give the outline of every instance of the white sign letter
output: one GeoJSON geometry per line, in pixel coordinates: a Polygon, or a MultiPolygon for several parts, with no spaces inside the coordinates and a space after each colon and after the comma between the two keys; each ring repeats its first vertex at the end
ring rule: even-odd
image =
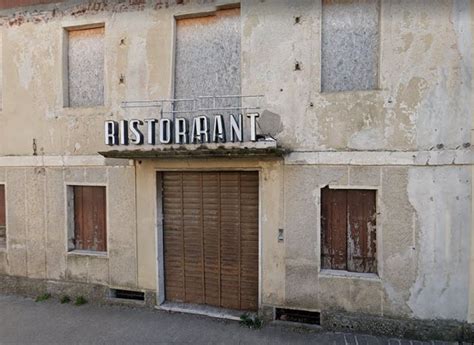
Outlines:
{"type": "Polygon", "coordinates": [[[117,122],[113,121],[105,121],[105,144],[108,145],[112,146],[114,145],[118,145],[118,126],[117,122]]]}
{"type": "Polygon", "coordinates": [[[187,144],[188,142],[188,137],[187,120],[184,118],[176,118],[175,123],[175,143],[178,144],[187,144]]]}
{"type": "Polygon", "coordinates": [[[200,142],[201,143],[207,143],[209,140],[209,136],[208,132],[209,132],[208,120],[206,116],[198,116],[193,119],[192,134],[192,143],[200,142]]]}
{"type": "Polygon", "coordinates": [[[155,145],[156,141],[156,126],[157,120],[155,119],[146,119],[144,120],[147,125],[147,144],[151,145],[155,145]]]}
{"type": "Polygon", "coordinates": [[[250,140],[254,142],[256,141],[256,120],[259,116],[259,113],[251,113],[247,114],[247,117],[250,118],[251,124],[251,133],[250,140]]]}
{"type": "Polygon", "coordinates": [[[126,120],[122,120],[119,125],[120,139],[120,144],[123,145],[128,145],[128,121],[126,120]]]}
{"type": "Polygon", "coordinates": [[[214,123],[212,135],[212,142],[218,143],[216,142],[220,141],[225,143],[226,141],[225,129],[224,125],[223,116],[221,115],[216,115],[214,119],[214,123]]]}
{"type": "Polygon", "coordinates": [[[168,144],[171,143],[171,120],[169,119],[161,119],[160,122],[160,143],[164,144],[168,144]]]}
{"type": "Polygon", "coordinates": [[[243,141],[243,137],[242,114],[238,114],[238,123],[237,121],[233,115],[231,113],[230,118],[230,123],[231,129],[230,138],[232,142],[238,141],[241,142],[243,141]]]}
{"type": "Polygon", "coordinates": [[[132,141],[131,139],[132,144],[138,145],[142,145],[144,141],[144,137],[143,133],[139,130],[138,126],[144,125],[142,124],[144,123],[140,120],[135,119],[130,121],[130,130],[133,136],[132,141]]]}

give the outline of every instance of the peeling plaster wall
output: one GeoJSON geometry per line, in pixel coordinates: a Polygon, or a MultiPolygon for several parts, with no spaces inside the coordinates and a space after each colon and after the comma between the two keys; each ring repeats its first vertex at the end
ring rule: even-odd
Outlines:
{"type": "Polygon", "coordinates": [[[382,1],[380,9],[380,47],[379,90],[351,92],[321,93],[321,44],[321,3],[317,1],[302,1],[294,2],[279,0],[269,5],[250,1],[242,9],[243,31],[242,51],[244,75],[253,76],[243,83],[243,93],[264,93],[267,110],[281,116],[284,130],[277,136],[281,142],[295,150],[427,150],[438,147],[457,148],[470,143],[469,129],[470,125],[469,96],[465,91],[470,89],[470,56],[466,52],[471,43],[469,23],[462,9],[470,2],[438,1],[382,1]],[[295,62],[299,62],[301,70],[295,70],[295,62]],[[300,17],[299,23],[295,24],[295,17],[300,17]]]}
{"type": "MultiPolygon", "coordinates": [[[[469,288],[469,266],[470,244],[471,219],[470,212],[470,190],[471,176],[469,167],[452,168],[448,167],[418,168],[400,167],[294,166],[285,168],[284,200],[285,206],[285,305],[296,308],[309,308],[317,310],[333,309],[354,312],[361,312],[384,316],[466,320],[467,315],[469,288]],[[378,275],[342,273],[331,271],[320,271],[320,189],[328,185],[350,188],[364,186],[377,189],[377,245],[378,275]]],[[[277,299],[269,298],[264,302],[270,304],[278,303],[277,299]]]]}
{"type": "Polygon", "coordinates": [[[0,253],[0,274],[5,274],[24,277],[54,280],[63,280],[101,284],[132,289],[137,288],[137,257],[135,215],[135,178],[134,167],[119,166],[91,167],[35,168],[31,167],[15,168],[0,168],[0,182],[6,184],[7,194],[7,251],[0,253]],[[105,185],[107,189],[107,222],[108,256],[67,253],[67,222],[65,185],[98,184],[105,185]]]}
{"type": "MultiPolygon", "coordinates": [[[[474,283],[474,231],[471,231],[471,238],[470,273],[470,287],[474,287],[474,283]]],[[[474,289],[470,288],[469,308],[468,322],[474,322],[474,289]]],[[[474,195],[474,184],[472,180],[472,176],[474,176],[474,165],[471,168],[471,220],[474,224],[474,204],[472,196],[474,195]]],[[[470,6],[469,9],[471,20],[470,21],[471,38],[471,42],[474,42],[474,20],[472,20],[474,17],[474,6],[470,6]]],[[[472,68],[474,68],[474,44],[471,44],[469,48],[470,48],[471,64],[471,77],[472,75],[472,68]]],[[[471,81],[471,86],[470,90],[471,96],[471,109],[474,109],[474,89],[471,81]]],[[[474,139],[474,112],[472,112],[471,139],[474,139]]],[[[465,4],[463,1],[461,4],[465,4]]],[[[466,28],[468,30],[470,29],[466,28]]]]}
{"type": "Polygon", "coordinates": [[[321,2],[312,0],[241,1],[240,24],[232,21],[232,27],[240,31],[240,86],[242,95],[264,94],[261,129],[275,136],[283,147],[297,152],[276,163],[241,160],[144,161],[133,168],[108,161],[105,166],[70,166],[72,157],[92,156],[107,149],[102,138],[103,120],[157,117],[157,109],[123,110],[119,104],[125,100],[169,99],[175,95],[173,46],[176,42],[175,19],[216,12],[216,5],[227,5],[232,1],[149,1],[139,2],[69,1],[37,7],[1,11],[3,62],[3,96],[0,118],[0,158],[15,158],[18,163],[0,166],[0,181],[7,184],[8,251],[0,253],[0,273],[41,278],[91,282],[126,288],[154,289],[159,286],[157,271],[155,174],[157,169],[261,169],[261,301],[263,306],[282,306],[319,310],[339,310],[385,316],[468,320],[468,295],[474,290],[466,278],[472,256],[468,233],[472,230],[471,186],[472,72],[472,6],[469,0],[381,0],[380,11],[378,90],[321,93],[321,2]],[[377,188],[377,234],[378,276],[358,276],[320,271],[320,188],[328,185],[377,188]],[[104,105],[85,109],[64,107],[65,27],[76,27],[104,22],[104,105]],[[64,184],[79,183],[107,183],[109,195],[110,252],[106,258],[66,255],[64,184]],[[57,159],[65,166],[52,168],[43,162],[57,159]],[[284,229],[284,242],[277,242],[278,229],[284,229]]]}
{"type": "MultiPolygon", "coordinates": [[[[232,66],[241,69],[241,94],[265,94],[263,108],[281,123],[277,130],[269,129],[286,148],[301,151],[324,150],[384,150],[397,151],[463,148],[470,144],[470,112],[471,58],[469,54],[471,31],[465,9],[469,1],[382,1],[380,7],[380,41],[379,90],[321,93],[321,25],[322,7],[319,1],[302,0],[297,2],[280,0],[262,3],[248,0],[241,4],[240,27],[229,17],[233,32],[241,31],[241,55],[231,54],[232,66]]],[[[31,154],[33,137],[45,154],[91,154],[106,149],[101,134],[103,118],[116,119],[136,117],[145,118],[154,114],[151,110],[135,111],[119,108],[123,100],[168,99],[174,95],[174,57],[171,49],[175,41],[173,16],[205,13],[216,9],[214,3],[159,6],[153,2],[135,5],[125,3],[105,5],[99,1],[82,5],[71,3],[44,5],[41,12],[11,10],[2,12],[4,37],[4,65],[17,67],[4,70],[4,80],[10,87],[4,90],[3,112],[0,118],[1,154],[31,154]],[[104,90],[107,97],[104,106],[79,110],[63,107],[64,87],[63,27],[87,25],[93,23],[105,23],[104,50],[107,55],[104,68],[104,90]],[[28,119],[36,130],[16,131],[28,119]]],[[[219,83],[205,82],[211,89],[181,91],[179,84],[188,86],[177,70],[176,96],[186,96],[191,93],[205,94],[214,92],[216,87],[221,92],[239,92],[238,81],[224,80],[224,91],[219,83]]],[[[204,66],[214,58],[201,62],[190,53],[190,66],[204,66]]],[[[182,66],[180,50],[181,45],[177,41],[177,65],[182,66]]],[[[229,54],[236,49],[234,40],[229,39],[229,54]]]]}
{"type": "Polygon", "coordinates": [[[0,9],[5,9],[18,7],[25,6],[31,6],[50,3],[53,2],[60,2],[60,0],[3,0],[1,4],[0,5],[0,9]]]}
{"type": "Polygon", "coordinates": [[[467,314],[469,289],[469,264],[471,223],[470,214],[470,200],[471,170],[465,166],[457,168],[438,168],[410,169],[409,174],[409,181],[408,190],[410,202],[416,210],[418,228],[417,237],[418,247],[421,254],[418,258],[417,269],[417,277],[410,289],[410,297],[408,304],[416,317],[427,319],[435,315],[441,318],[464,320],[467,314]]]}

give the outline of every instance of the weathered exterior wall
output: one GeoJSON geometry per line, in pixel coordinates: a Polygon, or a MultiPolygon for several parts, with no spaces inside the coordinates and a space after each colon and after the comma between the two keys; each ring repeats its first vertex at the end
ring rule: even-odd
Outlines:
{"type": "Polygon", "coordinates": [[[137,288],[138,283],[137,278],[135,208],[135,168],[126,161],[122,165],[114,166],[5,167],[1,167],[0,182],[7,185],[7,249],[0,258],[0,273],[23,277],[42,279],[77,281],[121,287],[137,288]],[[67,238],[66,185],[106,185],[107,203],[108,241],[109,249],[107,255],[83,255],[67,251],[67,238]],[[130,215],[123,219],[122,214],[130,215]]]}
{"type": "Polygon", "coordinates": [[[32,6],[50,3],[55,2],[60,2],[62,1],[54,0],[3,0],[0,4],[0,9],[18,8],[24,6],[32,6]]]}
{"type": "Polygon", "coordinates": [[[97,160],[97,152],[108,150],[103,143],[103,121],[156,116],[156,109],[121,109],[122,100],[170,99],[174,96],[173,78],[174,16],[189,16],[215,11],[216,6],[234,3],[230,1],[169,3],[153,1],[113,3],[72,1],[41,6],[42,11],[14,10],[0,11],[3,65],[2,109],[0,113],[0,182],[6,182],[8,250],[0,253],[0,273],[16,276],[97,283],[118,287],[154,290],[159,288],[157,257],[156,171],[162,169],[259,169],[261,173],[261,306],[283,306],[316,310],[338,310],[384,316],[449,319],[472,322],[474,299],[472,238],[472,154],[471,150],[472,112],[472,6],[468,0],[381,1],[378,89],[366,91],[321,92],[321,1],[305,0],[298,1],[282,0],[266,1],[242,0],[241,5],[241,92],[245,95],[265,94],[262,123],[284,148],[294,151],[280,161],[222,160],[151,161],[119,162],[97,160]],[[377,188],[377,229],[378,275],[366,275],[320,271],[320,188],[328,185],[377,188]],[[65,80],[65,28],[104,24],[104,105],[85,109],[64,107],[65,80]],[[109,251],[107,257],[74,255],[66,253],[65,188],[66,183],[98,183],[108,186],[109,251]],[[284,242],[278,242],[278,229],[284,229],[284,242]]]}
{"type": "MultiPolygon", "coordinates": [[[[422,150],[463,148],[470,143],[469,93],[470,77],[470,33],[469,24],[465,29],[462,1],[419,2],[407,4],[387,1],[381,5],[380,85],[378,90],[332,93],[321,93],[320,44],[321,7],[318,1],[283,2],[275,1],[271,5],[251,1],[242,3],[242,94],[265,94],[265,109],[275,114],[282,125],[275,134],[283,146],[296,150],[422,150]],[[302,18],[297,25],[293,18],[297,16],[302,18]],[[295,70],[296,61],[301,70],[295,70]]],[[[30,18],[24,13],[21,21],[13,14],[5,16],[3,28],[4,65],[17,67],[4,69],[4,85],[18,85],[5,90],[0,129],[5,144],[0,147],[0,154],[32,154],[32,138],[36,138],[38,147],[46,154],[93,154],[104,149],[100,132],[103,118],[113,119],[132,116],[132,111],[125,112],[119,107],[122,100],[168,98],[172,97],[173,23],[172,14],[199,13],[214,9],[212,5],[180,5],[154,10],[152,6],[134,5],[127,12],[116,4],[108,11],[102,8],[74,5],[47,5],[50,10],[30,18]],[[63,107],[63,31],[65,27],[105,23],[105,107],[79,110],[63,107]],[[9,129],[18,127],[27,119],[34,125],[20,132],[9,129]],[[90,121],[77,121],[86,115],[90,121]],[[51,12],[57,7],[56,16],[51,12]]]]}
{"type": "Polygon", "coordinates": [[[436,315],[441,319],[465,319],[469,289],[468,274],[470,243],[461,238],[469,238],[470,230],[469,200],[470,172],[469,168],[430,167],[290,166],[285,169],[285,219],[287,235],[285,263],[286,279],[285,297],[287,303],[294,307],[311,307],[317,310],[329,308],[389,316],[414,317],[428,319],[436,315]],[[328,185],[339,186],[377,188],[377,225],[378,275],[342,273],[335,271],[320,271],[320,249],[318,244],[320,235],[320,188],[328,185]]]}
{"type": "MultiPolygon", "coordinates": [[[[471,231],[471,239],[470,272],[470,287],[474,286],[474,231],[471,231]]],[[[468,321],[472,323],[474,320],[474,289],[470,288],[469,308],[468,321]]],[[[471,179],[471,220],[474,224],[474,203],[472,197],[474,194],[474,184],[471,179]]],[[[471,72],[474,71],[474,44],[467,48],[471,48],[471,72]]],[[[471,143],[474,138],[474,112],[472,112],[471,133],[471,143]]],[[[474,89],[471,83],[471,109],[474,109],[474,89]]],[[[471,33],[474,42],[474,20],[471,20],[471,33]]],[[[474,6],[470,6],[470,12],[471,18],[474,18],[474,6]]],[[[474,176],[474,165],[471,172],[471,177],[474,176]]]]}

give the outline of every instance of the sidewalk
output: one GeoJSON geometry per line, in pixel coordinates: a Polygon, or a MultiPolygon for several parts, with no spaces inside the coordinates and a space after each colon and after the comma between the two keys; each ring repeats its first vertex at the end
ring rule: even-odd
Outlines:
{"type": "Polygon", "coordinates": [[[268,325],[259,330],[253,330],[240,326],[238,322],[215,319],[187,314],[175,314],[162,311],[114,306],[107,306],[62,304],[53,299],[43,302],[36,302],[31,299],[9,296],[0,296],[0,344],[194,344],[275,344],[355,344],[359,345],[370,344],[448,344],[441,342],[418,342],[370,336],[337,333],[313,332],[302,330],[294,330],[279,326],[268,325]]]}

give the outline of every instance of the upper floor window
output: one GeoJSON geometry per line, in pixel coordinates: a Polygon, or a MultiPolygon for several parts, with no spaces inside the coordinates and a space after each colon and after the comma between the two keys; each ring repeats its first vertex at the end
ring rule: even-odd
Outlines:
{"type": "Polygon", "coordinates": [[[104,105],[104,26],[91,28],[72,30],[67,30],[67,98],[65,105],[71,107],[92,107],[104,105]]]}
{"type": "Polygon", "coordinates": [[[323,92],[329,92],[376,89],[378,85],[379,33],[380,0],[322,0],[322,43],[321,66],[321,88],[323,92]]]}
{"type": "MultiPolygon", "coordinates": [[[[217,10],[213,15],[208,15],[203,17],[183,18],[178,18],[176,22],[175,86],[175,98],[180,99],[194,98],[198,96],[210,96],[241,95],[241,76],[240,55],[241,49],[240,8],[217,10]]],[[[220,108],[240,105],[240,99],[223,98],[219,100],[220,104],[198,104],[202,107],[216,107],[220,108]]],[[[178,109],[189,108],[190,104],[177,103],[178,109]]]]}

